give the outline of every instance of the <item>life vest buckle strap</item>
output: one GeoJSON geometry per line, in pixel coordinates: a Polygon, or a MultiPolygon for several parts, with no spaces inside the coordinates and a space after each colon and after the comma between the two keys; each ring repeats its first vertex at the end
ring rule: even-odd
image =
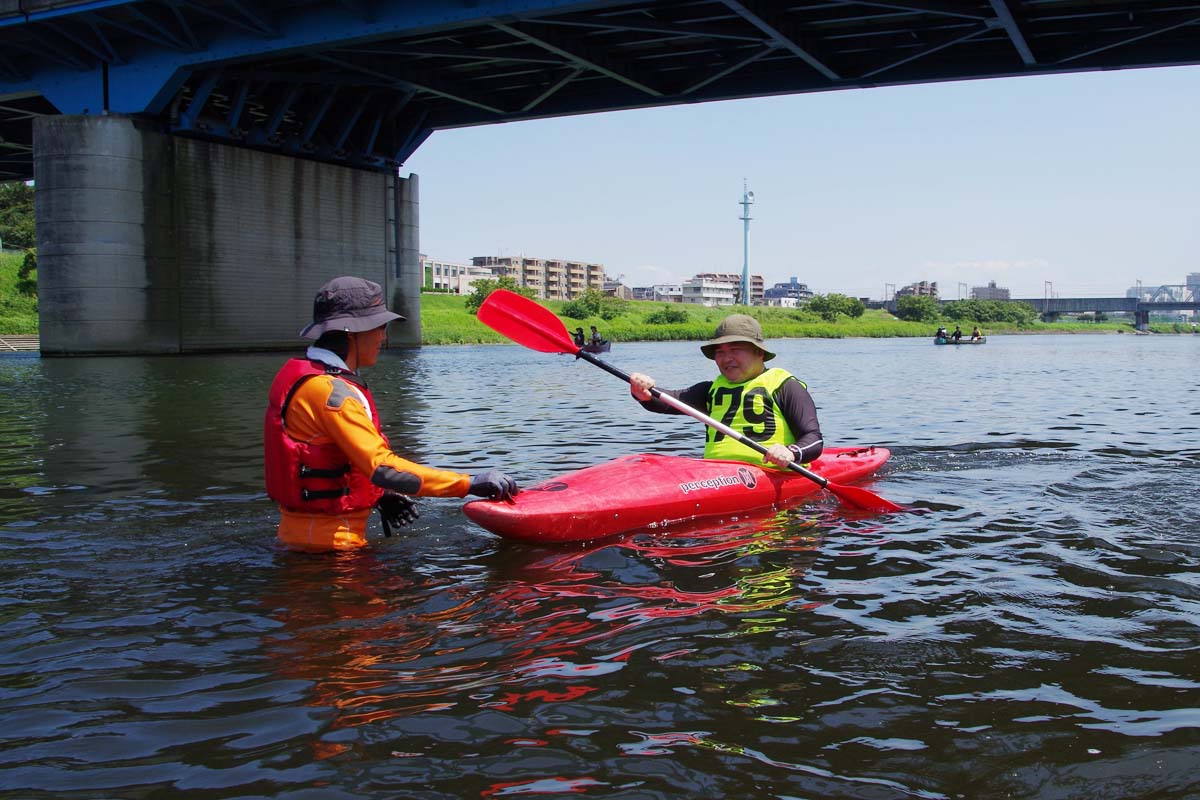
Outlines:
{"type": "Polygon", "coordinates": [[[346,488],[323,490],[312,490],[305,488],[301,488],[301,496],[303,500],[326,499],[336,498],[346,496],[350,494],[350,489],[346,488]]]}
{"type": "Polygon", "coordinates": [[[300,478],[313,478],[334,479],[342,477],[350,472],[351,467],[348,463],[332,469],[316,468],[305,465],[300,465],[300,478]]]}

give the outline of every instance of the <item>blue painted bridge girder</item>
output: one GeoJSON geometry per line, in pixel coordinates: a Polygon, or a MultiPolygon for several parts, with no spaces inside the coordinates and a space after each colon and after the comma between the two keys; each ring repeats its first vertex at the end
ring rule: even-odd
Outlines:
{"type": "Polygon", "coordinates": [[[401,164],[434,130],[531,118],[732,98],[976,78],[1200,63],[1200,0],[668,0],[89,0],[0,0],[0,180],[30,176],[31,119],[37,115],[122,113],[155,121],[165,131],[337,163],[390,171],[401,164]]]}

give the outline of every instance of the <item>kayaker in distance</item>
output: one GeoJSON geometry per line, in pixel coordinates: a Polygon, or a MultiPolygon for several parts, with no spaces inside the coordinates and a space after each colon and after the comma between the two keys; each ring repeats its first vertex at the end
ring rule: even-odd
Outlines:
{"type": "Polygon", "coordinates": [[[392,527],[411,523],[418,515],[411,496],[463,497],[468,494],[491,498],[506,498],[519,491],[514,480],[498,470],[487,470],[474,476],[422,466],[394,453],[383,433],[374,400],[357,370],[375,365],[389,321],[405,318],[386,309],[380,284],[354,277],[338,277],[321,286],[314,299],[313,322],[300,332],[302,337],[316,340],[303,357],[289,359],[272,382],[264,425],[265,474],[268,494],[280,506],[279,540],[289,548],[317,552],[357,548],[365,545],[367,521],[373,507],[379,508],[387,536],[392,527]]]}
{"type": "Polygon", "coordinates": [[[971,341],[977,341],[982,338],[982,334],[980,328],[975,324],[971,336],[971,341]]]}
{"type": "Polygon", "coordinates": [[[956,325],[951,337],[957,344],[961,340],[962,334],[960,327],[956,325]]]}
{"type": "Polygon", "coordinates": [[[603,342],[602,338],[598,331],[596,326],[592,325],[594,326],[590,326],[591,334],[591,344],[598,346],[602,344],[603,342]]]}
{"type": "Polygon", "coordinates": [[[577,327],[573,333],[574,342],[577,346],[582,347],[586,344],[586,338],[582,327],[577,327]]]}
{"type": "MultiPolygon", "coordinates": [[[[710,340],[701,346],[702,353],[715,362],[721,374],[713,380],[701,382],[682,390],[660,390],[720,420],[768,449],[768,455],[764,456],[708,427],[704,458],[729,459],[758,464],[765,462],[780,468],[793,461],[808,463],[819,457],[823,449],[823,440],[814,403],[804,383],[783,369],[764,366],[776,356],[766,348],[759,322],[748,315],[736,314],[723,319],[710,340]]],[[[640,373],[630,375],[631,394],[647,409],[659,413],[679,414],[673,407],[652,399],[649,389],[655,387],[655,379],[640,373]]]]}

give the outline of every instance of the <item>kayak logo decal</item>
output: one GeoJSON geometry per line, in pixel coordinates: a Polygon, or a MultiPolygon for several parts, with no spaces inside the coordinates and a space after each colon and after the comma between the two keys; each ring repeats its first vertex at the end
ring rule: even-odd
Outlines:
{"type": "Polygon", "coordinates": [[[566,490],[569,487],[567,483],[560,481],[553,481],[531,487],[523,491],[534,491],[553,492],[566,490]]]}
{"type": "Polygon", "coordinates": [[[679,484],[680,491],[685,495],[694,491],[709,489],[719,489],[724,487],[741,485],[752,489],[756,486],[757,480],[753,472],[747,468],[742,467],[734,474],[719,475],[701,480],[687,482],[679,484]]]}
{"type": "Polygon", "coordinates": [[[751,489],[755,488],[757,481],[756,477],[752,471],[745,467],[743,467],[738,469],[738,476],[746,487],[751,489]]]}

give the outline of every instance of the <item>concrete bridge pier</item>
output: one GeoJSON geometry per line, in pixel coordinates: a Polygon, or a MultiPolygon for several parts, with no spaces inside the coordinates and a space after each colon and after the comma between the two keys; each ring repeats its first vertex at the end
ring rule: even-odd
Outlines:
{"type": "Polygon", "coordinates": [[[391,345],[420,344],[418,179],[328,164],[164,134],[127,116],[42,116],[34,121],[34,169],[39,261],[39,303],[41,346],[44,355],[169,353],[300,348],[298,332],[311,317],[313,293],[324,280],[345,273],[382,283],[395,311],[409,318],[388,328],[391,345]]]}
{"type": "Polygon", "coordinates": [[[1148,330],[1150,313],[1148,309],[1139,308],[1135,310],[1135,330],[1148,330]]]}

